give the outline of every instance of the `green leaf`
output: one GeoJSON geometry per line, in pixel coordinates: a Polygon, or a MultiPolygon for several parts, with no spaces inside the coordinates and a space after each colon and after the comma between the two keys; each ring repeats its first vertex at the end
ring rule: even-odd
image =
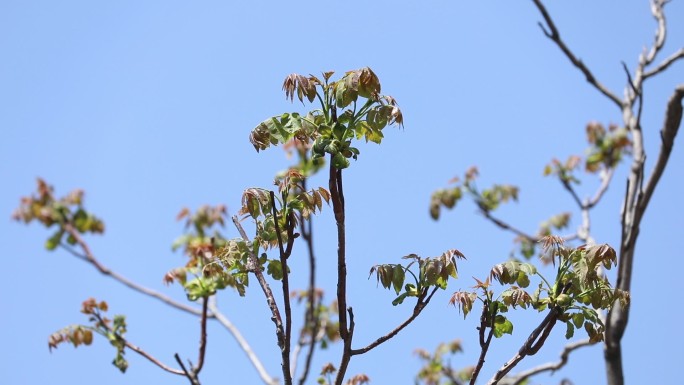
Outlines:
{"type": "Polygon", "coordinates": [[[572,338],[574,336],[574,332],[575,328],[572,322],[566,322],[567,330],[566,328],[565,338],[568,339],[572,338]]]}
{"type": "Polygon", "coordinates": [[[498,315],[495,320],[493,331],[495,338],[499,338],[503,336],[503,334],[512,334],[513,330],[513,324],[506,318],[500,315],[498,315]]]}
{"type": "Polygon", "coordinates": [[[345,158],[343,154],[339,153],[338,153],[333,156],[333,158],[332,162],[335,168],[340,169],[344,169],[348,167],[349,167],[350,163],[349,159],[345,158]]]}
{"type": "Polygon", "coordinates": [[[65,231],[61,229],[56,232],[49,238],[47,240],[45,244],[46,249],[51,251],[57,248],[59,245],[61,241],[62,237],[65,231]]]}
{"type": "Polygon", "coordinates": [[[283,274],[282,265],[280,261],[278,260],[269,260],[268,262],[267,273],[268,274],[276,280],[282,280],[283,278],[283,274]]]}
{"type": "Polygon", "coordinates": [[[404,268],[400,265],[395,265],[393,269],[392,279],[392,283],[395,291],[398,295],[401,290],[404,283],[405,277],[405,273],[404,268]]]}

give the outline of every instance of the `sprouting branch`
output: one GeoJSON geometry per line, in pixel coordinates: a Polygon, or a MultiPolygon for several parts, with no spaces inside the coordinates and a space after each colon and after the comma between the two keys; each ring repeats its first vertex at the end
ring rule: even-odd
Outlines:
{"type": "Polygon", "coordinates": [[[513,385],[520,385],[527,379],[532,376],[548,371],[554,372],[566,365],[568,361],[570,353],[580,348],[594,344],[588,338],[586,339],[570,343],[564,347],[560,355],[559,361],[546,363],[522,372],[516,375],[508,381],[513,385]]]}
{"type": "Polygon", "coordinates": [[[427,291],[425,291],[421,297],[419,297],[412,313],[411,316],[390,332],[363,348],[357,349],[351,349],[351,356],[363,354],[378,346],[397,335],[402,330],[417,318],[430,301],[439,287],[434,287],[428,296],[426,298],[427,291]]]}
{"type": "MultiPolygon", "coordinates": [[[[60,245],[73,255],[91,264],[102,274],[110,277],[139,293],[155,298],[168,305],[177,309],[194,315],[201,316],[202,314],[201,310],[176,301],[158,292],[138,284],[109,269],[99,262],[91,251],[89,246],[83,239],[78,231],[74,228],[72,224],[68,222],[64,224],[64,231],[71,236],[82,251],[82,254],[65,245],[60,245]]],[[[213,314],[208,314],[208,318],[213,318],[213,314]]]]}
{"type": "Polygon", "coordinates": [[[235,339],[242,350],[247,356],[249,360],[256,370],[264,384],[269,385],[278,385],[278,381],[271,377],[268,373],[258,357],[247,342],[240,332],[230,320],[221,312],[219,310],[215,302],[215,297],[211,297],[208,304],[209,309],[219,323],[228,330],[235,339]]]}
{"type": "MultiPolygon", "coordinates": [[[[285,351],[285,333],[281,315],[276,302],[274,295],[264,276],[260,265],[257,256],[253,253],[250,247],[250,266],[251,270],[255,275],[266,297],[267,302],[272,314],[272,319],[276,327],[277,342],[280,348],[282,353],[285,351]]],[[[284,381],[285,385],[291,385],[292,379],[290,369],[289,354],[281,354],[282,358],[281,366],[284,377],[284,381]]],[[[235,226],[238,230],[241,236],[245,242],[250,243],[249,239],[237,216],[233,216],[232,219],[235,226]]]]}
{"type": "Polygon", "coordinates": [[[553,20],[546,9],[541,0],[532,0],[542,15],[546,24],[546,28],[541,22],[539,25],[546,36],[556,44],[576,68],[577,68],[583,73],[586,78],[586,80],[609,99],[615,103],[618,107],[622,108],[622,102],[620,98],[598,81],[585,64],[572,52],[561,38],[558,30],[553,20]]]}
{"type": "Polygon", "coordinates": [[[177,352],[174,356],[179,365],[181,366],[182,370],[181,374],[188,378],[189,382],[190,381],[191,385],[200,385],[200,384],[197,378],[186,368],[181,359],[178,353],[177,352]]]}

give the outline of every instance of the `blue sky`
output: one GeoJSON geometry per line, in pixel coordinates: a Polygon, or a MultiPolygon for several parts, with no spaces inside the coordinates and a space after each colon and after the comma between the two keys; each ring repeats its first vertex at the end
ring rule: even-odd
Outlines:
{"type": "MultiPolygon", "coordinates": [[[[461,250],[469,259],[458,266],[462,277],[436,296],[418,320],[396,338],[366,355],[352,359],[349,374],[366,372],[374,384],[411,384],[420,363],[412,352],[419,347],[431,350],[441,341],[462,338],[466,352],[452,361],[457,368],[477,362],[476,316],[465,321],[447,302],[452,291],[473,286],[471,276],[484,277],[491,266],[509,257],[513,237],[496,229],[465,203],[436,223],[428,217],[429,194],[474,164],[481,169],[480,185],[511,183],[521,187],[520,202],[503,207],[497,214],[531,232],[550,215],[574,209],[572,200],[554,179],[542,177],[543,166],[553,157],[562,158],[585,150],[584,127],[590,120],[621,123],[620,111],[590,87],[537,27],[540,16],[530,1],[442,2],[244,2],[118,1],[6,1],[0,3],[0,179],[0,206],[5,274],[0,299],[0,339],[7,345],[0,364],[7,384],[98,384],[186,383],[186,379],[166,374],[129,351],[130,370],[123,376],[110,363],[115,353],[106,341],[97,339],[92,347],[47,349],[47,335],[66,325],[85,322],[79,303],[91,296],[109,301],[111,312],[127,314],[130,340],[171,365],[174,352],[195,360],[198,336],[197,320],[133,293],[62,251],[48,253],[42,246],[49,232],[42,228],[17,224],[8,219],[21,198],[34,190],[36,177],[45,178],[61,195],[77,187],[86,190],[86,206],[106,221],[106,235],[87,238],[102,263],[130,278],[182,300],[181,288],[161,284],[165,271],[185,263],[169,246],[184,228],[173,219],[181,207],[225,203],[234,215],[245,187],[270,187],[273,175],[290,163],[278,148],[257,154],[247,140],[249,131],[266,117],[306,107],[286,101],[280,87],[285,76],[371,67],[382,81],[383,93],[396,97],[405,116],[405,129],[387,128],[382,146],[364,145],[359,160],[345,173],[349,264],[349,302],[356,314],[355,346],[365,345],[407,318],[412,306],[392,307],[393,295],[368,280],[368,268],[377,263],[390,263],[409,253],[432,257],[451,247],[461,250]]],[[[643,223],[637,250],[631,321],[624,340],[626,376],[631,383],[667,383],[680,376],[675,361],[684,340],[672,323],[684,316],[674,297],[679,279],[677,238],[684,235],[681,224],[684,154],[676,148],[643,223]]],[[[607,86],[621,96],[625,80],[621,60],[632,68],[643,47],[651,44],[655,27],[646,2],[584,1],[548,5],[565,40],[607,86]]],[[[228,290],[219,297],[221,308],[243,332],[273,376],[279,376],[279,356],[266,304],[258,288],[251,286],[245,299],[228,290]]],[[[259,384],[256,374],[227,332],[214,323],[209,328],[209,356],[201,378],[205,384],[226,383],[259,384]]],[[[666,100],[684,74],[681,62],[646,85],[643,124],[652,161],[666,100]]],[[[592,214],[593,235],[598,241],[616,245],[625,171],[623,165],[602,205],[592,214]]],[[[574,353],[568,366],[550,379],[539,377],[533,383],[557,383],[566,376],[578,384],[603,383],[602,347],[596,346],[574,353]]],[[[515,313],[515,334],[495,341],[482,374],[486,379],[513,354],[541,316],[515,313]]],[[[316,223],[321,278],[333,272],[335,248],[331,210],[326,208],[316,223]]],[[[675,1],[667,7],[670,26],[665,56],[684,45],[684,4],[675,1]]],[[[556,358],[565,341],[559,326],[539,355],[522,362],[519,370],[556,358]]],[[[317,355],[313,370],[330,361],[337,365],[338,349],[317,355]]],[[[598,181],[587,177],[580,187],[582,195],[592,195],[598,181]]],[[[320,280],[332,300],[334,279],[320,280]]],[[[292,269],[305,266],[302,248],[292,269]]],[[[302,273],[293,279],[304,286],[302,273]]]]}

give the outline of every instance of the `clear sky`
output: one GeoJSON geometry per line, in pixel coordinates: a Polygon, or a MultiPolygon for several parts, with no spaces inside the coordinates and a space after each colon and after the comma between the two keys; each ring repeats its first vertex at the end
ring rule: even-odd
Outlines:
{"type": "MultiPolygon", "coordinates": [[[[366,278],[372,264],[396,262],[409,252],[432,257],[451,247],[461,250],[469,259],[460,263],[461,278],[435,297],[421,317],[398,337],[368,354],[353,359],[348,374],[366,372],[374,384],[411,384],[420,362],[411,352],[419,347],[431,350],[441,341],[462,338],[466,353],[453,358],[454,367],[472,365],[477,361],[476,315],[466,321],[446,302],[454,290],[473,286],[472,276],[484,278],[492,265],[509,258],[512,236],[493,227],[467,202],[434,223],[427,214],[430,193],[475,164],[481,169],[480,186],[508,182],[521,187],[520,202],[503,207],[497,214],[531,232],[550,215],[574,209],[573,202],[555,179],[542,177],[543,166],[552,158],[583,152],[586,122],[621,123],[620,111],[588,85],[537,26],[540,16],[530,1],[327,2],[115,1],[0,1],[0,206],[4,269],[0,298],[3,384],[185,384],[186,379],[165,373],[129,351],[130,368],[124,376],[110,364],[115,350],[100,338],[90,347],[63,347],[49,354],[46,337],[66,325],[86,322],[79,310],[81,302],[91,296],[109,301],[111,312],[127,314],[130,340],[172,366],[174,352],[195,360],[198,337],[197,320],[133,293],[63,251],[47,252],[42,245],[50,233],[36,225],[26,227],[9,220],[21,197],[34,191],[37,176],[56,186],[58,196],[78,187],[86,190],[86,207],[106,221],[106,235],[86,238],[103,263],[127,277],[183,300],[181,288],[162,284],[163,273],[185,263],[182,255],[170,251],[171,242],[184,230],[173,218],[182,207],[224,203],[234,215],[245,187],[270,187],[273,175],[289,163],[279,148],[257,154],[247,140],[249,131],[266,117],[306,107],[286,101],[280,87],[286,74],[352,70],[369,65],[381,79],[384,93],[396,97],[405,116],[405,129],[387,128],[382,146],[362,146],[360,159],[345,173],[349,260],[349,302],[356,314],[355,347],[369,343],[408,316],[412,306],[392,307],[393,295],[366,278]]],[[[624,341],[625,371],[630,383],[671,383],[680,376],[679,359],[684,340],[677,326],[684,313],[677,303],[680,253],[677,239],[683,235],[684,152],[677,146],[642,225],[635,268],[632,314],[624,341]]],[[[625,80],[621,60],[632,69],[642,48],[651,43],[655,26],[646,0],[626,2],[586,0],[548,5],[566,41],[608,87],[621,96],[625,80]]],[[[244,299],[229,290],[219,297],[221,308],[242,331],[274,377],[279,375],[279,355],[263,294],[253,285],[244,299]]],[[[229,333],[212,322],[203,383],[261,383],[229,333]]],[[[665,103],[676,84],[684,79],[684,63],[679,63],[647,85],[643,124],[652,162],[665,103]]],[[[564,376],[581,385],[605,382],[601,346],[578,350],[562,373],[535,379],[532,383],[559,383],[564,376]]],[[[616,245],[625,171],[623,165],[592,223],[596,241],[616,245]]],[[[482,374],[485,378],[513,355],[541,315],[514,313],[515,334],[495,341],[482,374]]],[[[331,210],[326,208],[316,223],[321,278],[333,271],[335,249],[331,210]]],[[[667,7],[670,27],[665,56],[684,45],[684,3],[675,1],[667,7]]],[[[519,370],[556,358],[565,341],[561,324],[538,355],[521,363],[519,370]]],[[[294,258],[295,285],[303,286],[304,249],[298,249],[294,258]]],[[[338,347],[317,356],[314,371],[330,360],[337,366],[338,347]]],[[[592,195],[598,181],[589,177],[580,185],[582,195],[592,195]]],[[[334,279],[320,279],[330,301],[334,295],[334,279]]]]}

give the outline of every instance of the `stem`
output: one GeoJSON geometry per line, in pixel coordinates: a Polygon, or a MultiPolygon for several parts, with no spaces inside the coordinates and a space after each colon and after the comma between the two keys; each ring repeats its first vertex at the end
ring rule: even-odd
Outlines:
{"type": "MultiPolygon", "coordinates": [[[[285,385],[291,385],[292,379],[290,368],[290,359],[289,354],[282,354],[285,350],[285,333],[281,316],[273,293],[264,276],[260,265],[257,256],[253,253],[252,248],[248,248],[250,251],[250,264],[251,270],[255,275],[263,291],[272,314],[272,319],[276,327],[276,334],[278,345],[281,349],[281,355],[282,359],[281,366],[284,378],[285,385]]],[[[237,216],[233,216],[232,219],[241,236],[245,242],[249,243],[250,241],[237,216]]]]}
{"type": "Polygon", "coordinates": [[[291,233],[291,223],[288,216],[287,220],[288,241],[287,250],[284,247],[280,228],[278,222],[278,215],[275,200],[274,192],[271,190],[270,195],[272,208],[272,212],[274,219],[275,229],[278,240],[281,268],[283,272],[282,285],[282,291],[285,315],[284,343],[281,347],[283,357],[288,357],[288,361],[286,365],[290,372],[290,364],[289,360],[291,347],[291,308],[289,292],[289,277],[287,260],[289,256],[294,238],[291,233]]]}
{"type": "MultiPolygon", "coordinates": [[[[82,254],[72,249],[65,245],[60,245],[73,255],[91,264],[102,274],[110,277],[139,293],[152,297],[170,306],[182,311],[195,315],[201,316],[201,310],[195,308],[176,301],[162,294],[138,284],[128,279],[104,266],[97,260],[87,244],[83,239],[78,231],[74,228],[72,224],[67,222],[63,226],[64,231],[74,239],[83,252],[82,254]]],[[[213,318],[213,314],[208,314],[208,318],[213,318]]]]}
{"type": "Polygon", "coordinates": [[[207,335],[207,321],[208,307],[209,297],[203,297],[201,324],[200,340],[198,357],[197,364],[193,371],[194,376],[196,377],[202,369],[204,362],[205,355],[206,351],[207,335]]]}
{"type": "Polygon", "coordinates": [[[390,339],[397,335],[402,330],[418,317],[427,304],[428,304],[438,288],[434,286],[434,288],[424,301],[427,291],[424,292],[418,299],[411,316],[394,329],[385,335],[377,339],[377,340],[365,347],[360,349],[352,349],[350,353],[351,356],[363,354],[369,351],[390,339]]]}

